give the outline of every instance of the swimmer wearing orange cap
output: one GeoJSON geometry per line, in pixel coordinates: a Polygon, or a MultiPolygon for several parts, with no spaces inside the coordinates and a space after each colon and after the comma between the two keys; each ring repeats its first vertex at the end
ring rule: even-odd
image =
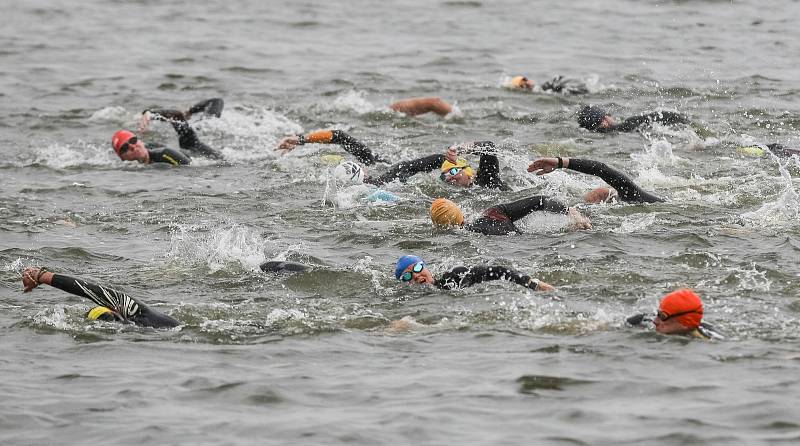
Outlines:
{"type": "Polygon", "coordinates": [[[592,190],[584,196],[585,202],[590,203],[612,202],[618,200],[630,203],[645,203],[664,202],[664,199],[642,189],[623,173],[601,162],[592,160],[562,157],[554,158],[540,158],[533,161],[527,168],[528,172],[534,172],[538,175],[546,174],[558,169],[564,168],[599,177],[612,187],[610,188],[603,187],[592,190]]]}
{"type": "MultiPolygon", "coordinates": [[[[661,299],[658,310],[652,321],[657,332],[670,335],[686,335],[702,339],[724,339],[723,335],[718,332],[709,324],[703,322],[704,307],[700,296],[690,289],[683,288],[672,292],[666,295],[661,299]]],[[[632,325],[639,325],[643,320],[650,320],[646,314],[640,314],[626,319],[632,325]]]]}
{"type": "Polygon", "coordinates": [[[24,292],[30,292],[41,284],[46,284],[75,295],[86,297],[98,305],[87,313],[87,317],[93,320],[117,321],[155,328],[169,328],[181,325],[178,321],[171,317],[148,307],[142,302],[119,291],[69,276],[54,273],[45,268],[27,267],[22,274],[24,292]]]}
{"type": "MultiPolygon", "coordinates": [[[[587,94],[589,91],[585,84],[577,80],[568,78],[559,75],[548,81],[540,85],[539,90],[553,93],[576,94],[587,94]]],[[[534,81],[525,76],[514,76],[504,85],[511,89],[532,91],[535,87],[534,81]]]]}
{"type": "Polygon", "coordinates": [[[487,235],[502,235],[521,232],[513,223],[535,211],[544,211],[569,215],[573,222],[573,227],[577,229],[591,229],[591,222],[576,209],[567,207],[557,200],[542,196],[533,196],[508,203],[497,205],[486,210],[481,217],[466,225],[463,213],[459,207],[451,201],[443,198],[434,200],[430,208],[430,215],[433,223],[442,226],[453,226],[464,227],[469,230],[487,235]]]}
{"type": "MultiPolygon", "coordinates": [[[[363,179],[364,183],[380,185],[397,180],[404,183],[415,174],[440,170],[440,179],[446,183],[468,188],[474,184],[480,187],[511,190],[500,178],[499,164],[494,143],[490,141],[475,142],[451,146],[444,154],[435,154],[413,160],[400,162],[391,166],[388,171],[378,176],[365,175],[363,179]],[[477,170],[470,166],[466,159],[458,157],[462,154],[479,154],[480,160],[477,170]]],[[[366,146],[342,131],[336,130],[322,130],[303,135],[299,135],[283,138],[275,150],[287,153],[306,143],[339,144],[347,151],[355,156],[366,165],[385,161],[374,155],[366,146]]]]}

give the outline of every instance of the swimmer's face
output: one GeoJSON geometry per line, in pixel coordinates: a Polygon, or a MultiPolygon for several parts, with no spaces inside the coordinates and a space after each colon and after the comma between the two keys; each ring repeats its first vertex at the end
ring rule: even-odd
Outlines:
{"type": "Polygon", "coordinates": [[[463,187],[469,187],[472,185],[473,181],[472,177],[467,174],[466,169],[460,169],[457,174],[453,175],[445,175],[444,181],[449,184],[451,184],[463,187]]]}
{"type": "Polygon", "coordinates": [[[678,320],[674,318],[664,321],[657,317],[652,321],[654,322],[656,331],[663,334],[686,334],[692,331],[692,329],[688,328],[681,324],[678,320]]]}
{"type": "Polygon", "coordinates": [[[408,272],[412,272],[412,278],[410,282],[420,284],[433,284],[434,280],[432,274],[427,267],[423,267],[422,271],[417,273],[413,271],[415,264],[411,264],[404,271],[404,273],[408,272]]]}
{"type": "Polygon", "coordinates": [[[149,160],[149,154],[146,149],[144,142],[135,137],[131,137],[129,141],[122,145],[119,154],[120,158],[125,161],[138,161],[146,164],[149,160]],[[135,139],[135,142],[131,141],[135,139]]]}
{"type": "Polygon", "coordinates": [[[599,128],[606,129],[610,129],[614,127],[615,123],[613,118],[609,115],[605,115],[602,120],[600,124],[599,128]]]}

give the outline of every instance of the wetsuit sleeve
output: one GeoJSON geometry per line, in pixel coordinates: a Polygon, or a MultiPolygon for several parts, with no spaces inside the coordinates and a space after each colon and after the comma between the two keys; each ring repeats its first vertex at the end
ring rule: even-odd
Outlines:
{"type": "Polygon", "coordinates": [[[662,111],[660,112],[654,112],[642,115],[634,116],[626,119],[619,125],[615,127],[616,130],[625,132],[632,131],[644,124],[655,122],[668,125],[677,124],[688,124],[689,122],[688,118],[678,113],[667,111],[662,111]]]}
{"type": "Polygon", "coordinates": [[[188,110],[189,114],[195,114],[200,112],[217,117],[220,117],[224,106],[224,101],[220,98],[214,98],[202,101],[194,105],[188,110]]]}
{"type": "Polygon", "coordinates": [[[793,155],[797,155],[800,156],[800,149],[787,148],[782,145],[778,143],[774,143],[772,144],[768,144],[767,147],[771,152],[777,156],[785,157],[789,157],[793,155]]]}
{"type": "Polygon", "coordinates": [[[370,184],[381,185],[396,180],[403,182],[407,181],[412,176],[424,172],[430,172],[440,168],[445,160],[445,155],[432,155],[409,161],[400,162],[394,165],[385,173],[377,177],[366,178],[365,182],[370,184]]]}
{"type": "Polygon", "coordinates": [[[538,287],[538,282],[534,280],[528,275],[524,275],[512,269],[501,266],[476,266],[471,268],[461,267],[457,267],[446,273],[439,279],[435,283],[436,286],[443,289],[453,289],[471,286],[485,281],[496,280],[507,280],[534,290],[538,287]]]}
{"type": "Polygon", "coordinates": [[[371,165],[377,162],[387,162],[375,154],[365,145],[351,136],[344,132],[339,130],[324,130],[322,131],[317,131],[301,137],[301,143],[337,144],[341,146],[344,150],[353,155],[361,162],[366,165],[371,165]]]}
{"type": "Polygon", "coordinates": [[[642,189],[623,173],[601,162],[574,158],[569,159],[568,169],[591,175],[598,176],[617,191],[621,200],[627,202],[663,202],[663,199],[642,189]]]}
{"type": "Polygon", "coordinates": [[[503,204],[496,206],[500,211],[512,221],[518,220],[535,211],[543,211],[566,214],[567,212],[567,206],[557,200],[544,196],[537,195],[512,202],[503,204]]]}
{"type": "Polygon", "coordinates": [[[213,159],[223,159],[221,154],[200,141],[196,133],[187,122],[183,113],[177,110],[145,110],[150,112],[152,119],[168,122],[172,125],[178,136],[179,140],[179,144],[182,149],[188,150],[213,159]]]}
{"type": "Polygon", "coordinates": [[[475,182],[478,186],[497,189],[504,191],[512,190],[511,188],[504,183],[500,177],[499,160],[495,154],[485,153],[480,156],[480,160],[475,182]]]}
{"type": "Polygon", "coordinates": [[[149,150],[150,157],[150,161],[154,163],[168,163],[176,166],[179,165],[189,165],[192,159],[180,151],[168,148],[160,148],[158,149],[149,150]]]}
{"type": "Polygon", "coordinates": [[[72,294],[88,298],[96,304],[111,309],[119,314],[126,320],[140,325],[154,327],[173,327],[179,325],[178,321],[168,316],[151,309],[141,302],[119,291],[69,276],[54,274],[51,282],[51,286],[72,294]]]}

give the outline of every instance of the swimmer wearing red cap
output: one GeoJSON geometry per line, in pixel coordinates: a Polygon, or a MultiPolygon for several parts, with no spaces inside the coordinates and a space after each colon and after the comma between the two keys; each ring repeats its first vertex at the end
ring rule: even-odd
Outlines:
{"type": "Polygon", "coordinates": [[[21,273],[25,292],[30,292],[41,284],[46,284],[62,290],[72,294],[88,298],[98,305],[87,313],[87,317],[93,320],[117,321],[155,328],[169,328],[181,325],[178,321],[169,316],[150,308],[140,301],[129,296],[119,291],[69,276],[53,273],[45,268],[29,267],[21,273]]]}
{"type": "Polygon", "coordinates": [[[501,266],[476,266],[468,268],[463,266],[457,267],[435,279],[423,260],[419,257],[414,255],[406,255],[399,258],[396,264],[395,275],[397,279],[406,283],[429,284],[441,289],[450,290],[467,287],[486,281],[497,280],[506,280],[536,291],[551,291],[556,289],[551,285],[520,273],[512,269],[501,266]]]}
{"type": "Polygon", "coordinates": [[[626,119],[622,123],[617,124],[614,118],[605,110],[596,106],[584,105],[577,113],[577,121],[580,127],[599,133],[617,132],[630,132],[635,130],[644,125],[655,123],[659,123],[667,125],[682,124],[689,124],[689,119],[679,113],[668,111],[658,111],[631,117],[626,119]]]}
{"type": "MultiPolygon", "coordinates": [[[[702,339],[724,339],[724,336],[719,333],[709,324],[702,322],[704,307],[700,296],[691,290],[683,288],[668,294],[661,299],[658,310],[652,321],[657,332],[670,335],[686,335],[702,339]]],[[[640,314],[629,318],[626,321],[632,325],[638,325],[645,320],[652,320],[645,314],[640,314]]]]}
{"type": "Polygon", "coordinates": [[[562,157],[554,158],[540,158],[533,161],[527,168],[528,172],[534,172],[538,175],[546,174],[560,168],[568,169],[599,177],[612,187],[610,188],[603,187],[592,190],[584,196],[585,202],[590,203],[612,202],[617,199],[630,203],[645,203],[664,202],[664,199],[642,189],[623,173],[601,162],[592,160],[562,157]]]}
{"type": "MultiPolygon", "coordinates": [[[[494,143],[490,141],[479,141],[451,146],[444,154],[436,154],[392,165],[387,172],[377,177],[365,176],[363,180],[367,184],[380,185],[397,180],[404,182],[416,174],[440,170],[440,179],[446,183],[468,188],[474,184],[481,187],[498,189],[506,191],[511,189],[501,180],[499,172],[499,164],[494,143]],[[459,154],[480,154],[479,166],[477,170],[473,169],[464,158],[459,158],[459,154]]],[[[366,165],[373,164],[377,161],[386,162],[376,156],[364,145],[342,131],[336,130],[323,130],[313,132],[307,135],[297,135],[284,138],[275,150],[281,151],[285,154],[306,143],[339,144],[347,151],[355,156],[366,165]]]]}
{"type": "MultiPolygon", "coordinates": [[[[168,122],[172,125],[179,138],[179,145],[181,149],[203,156],[215,159],[222,159],[221,154],[200,141],[194,130],[188,122],[192,115],[202,112],[207,115],[219,117],[224,106],[222,99],[214,98],[197,103],[188,110],[184,112],[178,110],[156,109],[149,109],[144,111],[139,125],[139,133],[145,132],[149,125],[150,120],[156,120],[168,122]]],[[[191,163],[191,158],[181,151],[164,147],[147,148],[144,142],[133,133],[127,130],[121,130],[112,135],[112,146],[115,152],[124,161],[138,161],[145,164],[154,163],[168,163],[174,165],[187,165],[191,163]]]]}

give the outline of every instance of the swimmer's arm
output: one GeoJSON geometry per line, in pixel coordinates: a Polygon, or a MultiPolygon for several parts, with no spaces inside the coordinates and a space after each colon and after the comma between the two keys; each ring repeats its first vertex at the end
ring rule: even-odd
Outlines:
{"type": "Polygon", "coordinates": [[[445,159],[445,155],[431,155],[424,157],[409,161],[400,162],[394,165],[385,173],[377,177],[367,179],[365,182],[376,185],[381,185],[396,180],[403,182],[407,181],[410,177],[418,173],[429,172],[436,170],[440,168],[445,159]]]}
{"type": "Polygon", "coordinates": [[[121,292],[79,279],[64,275],[53,273],[42,268],[28,268],[23,273],[23,282],[26,293],[40,284],[46,284],[71,294],[81,296],[92,300],[95,304],[109,308],[126,319],[130,319],[139,315],[142,309],[148,309],[145,305],[133,298],[121,292]]]}
{"type": "Polygon", "coordinates": [[[161,148],[159,149],[150,150],[150,162],[158,162],[171,164],[175,166],[182,165],[187,165],[191,164],[191,158],[182,152],[180,151],[169,148],[161,148]]]}
{"type": "Polygon", "coordinates": [[[220,98],[212,98],[200,102],[190,107],[188,111],[184,113],[184,117],[188,120],[193,114],[200,112],[217,117],[220,117],[224,106],[224,101],[220,98]]]}
{"type": "Polygon", "coordinates": [[[612,187],[616,189],[619,194],[620,199],[627,202],[663,202],[663,199],[643,190],[637,185],[625,174],[603,163],[598,161],[575,158],[564,158],[564,167],[569,169],[599,177],[612,187]]]}
{"type": "Polygon", "coordinates": [[[343,131],[337,130],[320,130],[304,135],[291,136],[283,139],[276,150],[280,150],[286,153],[292,150],[297,146],[309,143],[324,144],[336,144],[341,145],[343,149],[355,156],[358,160],[366,165],[371,165],[377,162],[387,162],[376,155],[374,155],[368,147],[343,131]]]}
{"type": "Polygon", "coordinates": [[[567,213],[567,206],[558,200],[543,196],[537,195],[497,206],[512,222],[520,219],[535,211],[542,211],[565,214],[567,213]]]}
{"type": "Polygon", "coordinates": [[[445,116],[452,112],[452,107],[439,97],[422,97],[420,98],[412,98],[395,102],[390,107],[395,111],[411,116],[415,116],[429,112],[433,112],[440,116],[445,116]]]}

